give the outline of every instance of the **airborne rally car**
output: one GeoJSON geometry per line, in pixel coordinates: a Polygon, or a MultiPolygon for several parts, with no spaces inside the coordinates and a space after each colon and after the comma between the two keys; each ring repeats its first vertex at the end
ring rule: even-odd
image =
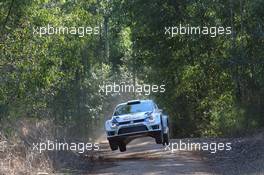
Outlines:
{"type": "Polygon", "coordinates": [[[105,122],[105,127],[109,144],[112,150],[117,150],[118,148],[122,152],[126,151],[126,145],[132,140],[136,138],[149,136],[155,138],[156,143],[166,145],[164,144],[169,144],[169,136],[168,117],[162,114],[162,110],[158,109],[157,105],[151,100],[133,100],[128,102],[117,105],[111,119],[105,122]]]}

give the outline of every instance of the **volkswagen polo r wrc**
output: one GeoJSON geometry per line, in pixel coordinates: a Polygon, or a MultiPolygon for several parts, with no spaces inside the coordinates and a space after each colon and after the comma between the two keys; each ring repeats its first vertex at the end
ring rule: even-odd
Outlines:
{"type": "Polygon", "coordinates": [[[154,101],[150,100],[133,100],[128,102],[117,105],[111,118],[105,122],[105,128],[110,147],[113,151],[118,149],[122,152],[126,151],[126,145],[132,140],[141,137],[153,137],[157,144],[169,145],[169,127],[168,116],[163,114],[161,109],[158,108],[154,101]]]}

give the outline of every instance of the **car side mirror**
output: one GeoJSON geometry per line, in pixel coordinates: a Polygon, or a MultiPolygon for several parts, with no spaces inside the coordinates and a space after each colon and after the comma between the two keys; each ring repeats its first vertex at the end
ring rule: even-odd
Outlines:
{"type": "Polygon", "coordinates": [[[164,111],[162,109],[158,109],[158,112],[162,113],[164,111]]]}

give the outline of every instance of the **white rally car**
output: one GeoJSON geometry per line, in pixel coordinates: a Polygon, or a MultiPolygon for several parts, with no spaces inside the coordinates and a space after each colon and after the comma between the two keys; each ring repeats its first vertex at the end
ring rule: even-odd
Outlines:
{"type": "Polygon", "coordinates": [[[117,150],[118,148],[122,152],[126,151],[126,145],[132,140],[136,138],[149,136],[155,138],[156,143],[165,145],[165,144],[169,145],[169,134],[168,117],[162,113],[162,110],[158,109],[157,105],[151,100],[133,100],[128,102],[117,105],[111,119],[105,122],[105,127],[109,144],[112,150],[117,150]]]}

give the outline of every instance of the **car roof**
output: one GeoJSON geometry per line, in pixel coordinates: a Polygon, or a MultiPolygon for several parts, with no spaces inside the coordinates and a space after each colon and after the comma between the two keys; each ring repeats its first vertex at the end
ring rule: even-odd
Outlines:
{"type": "Polygon", "coordinates": [[[138,102],[150,102],[154,103],[153,100],[146,99],[148,100],[132,100],[122,103],[121,103],[116,106],[125,105],[129,103],[138,102]]]}

